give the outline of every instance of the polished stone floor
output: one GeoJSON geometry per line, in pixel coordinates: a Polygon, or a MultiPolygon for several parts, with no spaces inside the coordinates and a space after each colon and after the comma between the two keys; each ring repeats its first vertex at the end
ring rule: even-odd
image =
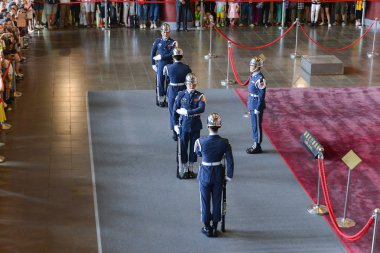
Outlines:
{"type": "MultiPolygon", "coordinates": [[[[23,92],[23,96],[16,99],[7,115],[13,129],[1,131],[1,142],[6,143],[0,150],[0,154],[5,155],[7,161],[0,165],[0,252],[26,252],[30,253],[53,252],[98,252],[97,240],[87,122],[86,91],[113,90],[153,90],[155,76],[150,64],[149,53],[153,39],[161,34],[157,31],[116,28],[108,31],[85,29],[54,31],[43,31],[32,35],[30,49],[26,50],[27,63],[21,66],[25,79],[17,83],[17,89],[23,92]]],[[[369,59],[366,52],[372,51],[373,39],[372,31],[352,47],[334,54],[344,63],[344,75],[310,77],[300,72],[300,59],[292,60],[290,54],[295,52],[296,30],[292,29],[284,39],[268,47],[254,51],[233,47],[235,63],[242,80],[248,77],[248,62],[252,56],[262,54],[267,58],[263,71],[269,88],[284,87],[365,87],[380,85],[380,57],[369,59]]],[[[173,32],[172,36],[184,51],[184,62],[190,65],[199,80],[199,88],[227,88],[220,85],[220,81],[226,79],[227,63],[227,41],[215,33],[212,34],[212,52],[218,57],[205,61],[204,56],[209,53],[209,31],[193,31],[187,32],[173,32]]],[[[351,44],[364,33],[351,25],[344,27],[306,29],[314,40],[326,47],[341,48],[351,44]]],[[[267,44],[282,34],[278,27],[260,28],[246,28],[224,29],[227,36],[243,45],[256,46],[267,44]]],[[[297,53],[304,55],[332,54],[317,48],[299,29],[297,53]]],[[[380,52],[380,43],[376,43],[375,52],[380,52]]],[[[153,96],[151,101],[140,101],[144,103],[153,103],[153,96]]]]}

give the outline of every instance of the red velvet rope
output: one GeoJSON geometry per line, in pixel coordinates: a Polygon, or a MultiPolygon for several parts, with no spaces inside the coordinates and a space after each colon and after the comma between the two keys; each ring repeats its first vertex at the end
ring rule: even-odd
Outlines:
{"type": "Polygon", "coordinates": [[[238,73],[237,73],[235,64],[232,53],[232,47],[228,47],[228,54],[233,72],[235,79],[238,83],[238,84],[242,86],[246,86],[249,82],[250,78],[250,75],[247,80],[243,83],[242,82],[239,77],[238,73]]]}
{"type": "Polygon", "coordinates": [[[2,77],[3,82],[4,81],[9,71],[10,65],[11,67],[11,63],[9,60],[9,63],[5,72],[3,76],[2,77]]]}
{"type": "Polygon", "coordinates": [[[223,37],[235,45],[241,48],[252,50],[255,50],[264,48],[269,46],[275,43],[281,39],[293,28],[296,23],[297,22],[293,22],[293,24],[280,36],[273,41],[267,44],[259,46],[245,46],[238,43],[227,36],[216,26],[214,26],[215,30],[223,37]]]}
{"type": "Polygon", "coordinates": [[[348,49],[349,48],[353,46],[359,42],[370,30],[375,23],[372,23],[370,27],[364,32],[362,36],[360,36],[360,37],[350,44],[344,47],[336,49],[324,47],[324,46],[319,44],[307,34],[303,26],[301,24],[301,29],[307,38],[311,40],[316,46],[326,51],[333,52],[337,52],[348,49]]]}
{"type": "Polygon", "coordinates": [[[368,231],[374,222],[374,217],[371,216],[365,225],[360,231],[353,235],[346,235],[339,227],[336,221],[336,218],[333,212],[333,211],[329,194],[327,182],[326,177],[324,161],[323,159],[318,159],[318,163],[319,171],[321,175],[321,183],[324,196],[328,210],[330,219],[333,225],[333,226],[340,236],[349,241],[356,241],[362,238],[368,231]]]}

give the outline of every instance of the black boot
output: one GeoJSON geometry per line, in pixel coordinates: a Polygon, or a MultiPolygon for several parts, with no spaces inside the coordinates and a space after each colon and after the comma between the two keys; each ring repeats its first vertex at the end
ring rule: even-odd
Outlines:
{"type": "Polygon", "coordinates": [[[212,237],[212,229],[209,224],[205,224],[205,225],[206,226],[202,227],[201,232],[208,237],[212,237]]]}
{"type": "Polygon", "coordinates": [[[262,150],[260,144],[254,144],[253,146],[247,149],[246,150],[247,154],[257,154],[262,153],[262,150]]]}
{"type": "Polygon", "coordinates": [[[212,230],[212,236],[214,237],[218,237],[218,233],[217,229],[218,225],[218,222],[214,223],[213,221],[212,230]]]}

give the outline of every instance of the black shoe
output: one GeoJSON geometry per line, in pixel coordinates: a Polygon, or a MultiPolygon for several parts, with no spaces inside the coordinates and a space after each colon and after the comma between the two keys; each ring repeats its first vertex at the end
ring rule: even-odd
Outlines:
{"type": "Polygon", "coordinates": [[[247,149],[246,148],[246,153],[249,154],[257,154],[262,153],[262,151],[261,146],[257,145],[255,148],[251,147],[247,149]]]}
{"type": "Polygon", "coordinates": [[[186,28],[183,30],[186,32],[190,31],[186,28]]]}
{"type": "Polygon", "coordinates": [[[159,102],[159,107],[165,107],[165,102],[159,102]]]}
{"type": "Polygon", "coordinates": [[[211,230],[212,232],[212,237],[218,237],[218,234],[217,227],[212,226],[211,230]]]}
{"type": "Polygon", "coordinates": [[[190,177],[189,178],[189,174],[190,173],[186,172],[182,174],[180,172],[179,175],[179,179],[189,179],[190,177]]]}
{"type": "Polygon", "coordinates": [[[197,173],[190,171],[188,172],[189,176],[190,179],[194,179],[197,178],[197,173]]]}
{"type": "Polygon", "coordinates": [[[176,31],[179,32],[180,30],[180,28],[177,28],[176,31]]]}
{"type": "Polygon", "coordinates": [[[208,226],[204,226],[201,230],[202,233],[208,237],[212,237],[212,228],[208,226]]]}

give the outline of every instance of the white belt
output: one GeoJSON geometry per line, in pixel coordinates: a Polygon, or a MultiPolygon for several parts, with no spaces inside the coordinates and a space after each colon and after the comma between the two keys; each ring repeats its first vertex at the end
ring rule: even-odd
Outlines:
{"type": "Polygon", "coordinates": [[[250,93],[249,94],[250,96],[258,98],[260,96],[255,94],[250,93]]]}
{"type": "Polygon", "coordinates": [[[223,164],[220,162],[211,162],[213,163],[203,162],[202,160],[202,165],[209,166],[215,166],[223,164]]]}
{"type": "Polygon", "coordinates": [[[186,84],[182,83],[169,83],[169,85],[174,86],[182,86],[186,84]]]}

